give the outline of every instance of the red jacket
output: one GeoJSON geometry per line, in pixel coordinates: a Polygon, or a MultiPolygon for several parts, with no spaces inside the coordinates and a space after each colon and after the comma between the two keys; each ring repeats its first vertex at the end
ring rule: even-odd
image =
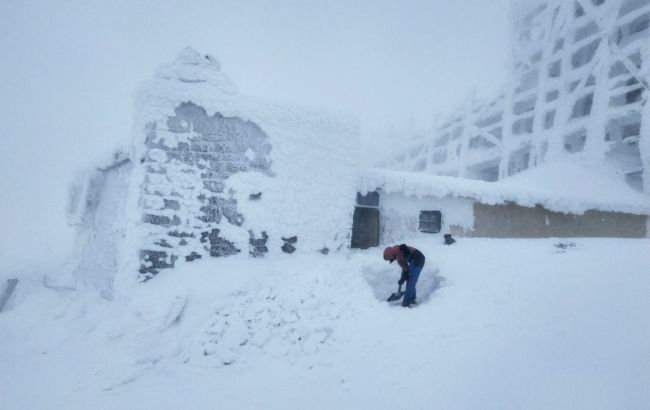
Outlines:
{"type": "MultiPolygon", "coordinates": [[[[384,248],[384,260],[390,261],[391,263],[396,259],[398,263],[403,270],[408,270],[408,263],[407,256],[403,254],[405,253],[399,248],[403,245],[395,245],[395,246],[384,248]]],[[[424,257],[420,251],[416,248],[404,245],[408,250],[411,258],[413,258],[418,266],[424,266],[424,257]]]]}

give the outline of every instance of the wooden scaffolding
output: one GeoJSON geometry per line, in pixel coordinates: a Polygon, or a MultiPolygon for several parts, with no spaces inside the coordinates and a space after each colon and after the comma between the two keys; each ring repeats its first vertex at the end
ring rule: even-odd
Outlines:
{"type": "Polygon", "coordinates": [[[548,0],[537,2],[515,20],[513,79],[493,101],[481,102],[470,96],[460,108],[434,129],[430,136],[413,142],[409,149],[382,165],[388,168],[493,181],[513,175],[525,169],[536,166],[548,159],[585,153],[584,158],[598,164],[605,163],[624,174],[628,183],[639,190],[650,192],[650,106],[647,102],[650,95],[650,0],[548,0]]]}

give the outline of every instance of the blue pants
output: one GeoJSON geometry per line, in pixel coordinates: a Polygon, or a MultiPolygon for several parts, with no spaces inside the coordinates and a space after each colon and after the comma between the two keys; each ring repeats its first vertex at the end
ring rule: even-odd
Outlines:
{"type": "Polygon", "coordinates": [[[421,271],[424,267],[417,266],[411,261],[408,266],[409,275],[405,292],[402,303],[403,306],[407,306],[415,302],[416,298],[416,285],[421,271]]]}

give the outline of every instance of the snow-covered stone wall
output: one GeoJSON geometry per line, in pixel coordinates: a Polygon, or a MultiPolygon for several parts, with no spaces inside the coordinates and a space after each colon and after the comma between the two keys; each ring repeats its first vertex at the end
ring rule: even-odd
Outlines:
{"type": "MultiPolygon", "coordinates": [[[[113,248],[123,250],[110,272],[125,274],[117,282],[130,283],[129,276],[138,272],[141,280],[147,280],[166,269],[201,258],[247,254],[254,257],[277,253],[342,251],[349,247],[355,196],[358,182],[357,162],[359,142],[359,127],[356,119],[340,114],[330,114],[266,103],[241,95],[233,84],[223,73],[217,60],[188,48],[182,51],[174,61],[159,68],[153,80],[143,84],[137,93],[132,145],[129,151],[129,167],[124,173],[127,186],[121,193],[106,190],[104,184],[95,184],[101,202],[110,204],[125,230],[113,248]],[[115,203],[113,195],[122,195],[121,203],[115,203]]],[[[89,236],[112,229],[110,221],[106,223],[85,224],[81,230],[89,236]]],[[[97,276],[96,269],[85,269],[87,277],[97,276]]],[[[88,246],[81,244],[83,256],[88,246]]],[[[82,255],[82,264],[89,264],[82,255]]]]}
{"type": "Polygon", "coordinates": [[[188,50],[183,51],[175,62],[161,68],[153,82],[145,85],[139,94],[135,136],[142,183],[140,207],[146,238],[140,252],[140,273],[147,279],[164,268],[172,267],[179,258],[188,261],[206,256],[226,256],[242,252],[257,256],[270,252],[319,251],[324,253],[348,248],[357,178],[356,163],[359,138],[358,125],[354,119],[262,103],[239,95],[213,58],[188,50]]]}
{"type": "MultiPolygon", "coordinates": [[[[191,102],[182,102],[174,110],[174,115],[168,116],[165,123],[151,122],[147,125],[145,135],[146,156],[144,157],[145,177],[141,195],[142,221],[149,229],[152,243],[142,251],[140,273],[148,275],[157,273],[160,269],[172,267],[179,256],[189,261],[202,257],[204,249],[211,256],[229,256],[245,250],[256,256],[269,252],[266,242],[269,234],[261,227],[257,231],[252,226],[247,229],[249,246],[242,246],[243,234],[236,228],[243,228],[246,219],[238,208],[238,201],[234,197],[234,190],[226,191],[226,180],[239,172],[257,172],[269,177],[273,177],[270,171],[271,163],[268,157],[271,150],[269,138],[256,124],[236,117],[225,117],[219,113],[209,115],[204,108],[191,102]]],[[[251,193],[247,200],[263,201],[261,186],[260,192],[251,193]]]]}

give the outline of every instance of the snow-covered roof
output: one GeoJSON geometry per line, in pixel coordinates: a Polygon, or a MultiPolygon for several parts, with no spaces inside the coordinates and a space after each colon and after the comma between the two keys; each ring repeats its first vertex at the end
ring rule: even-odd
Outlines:
{"type": "Polygon", "coordinates": [[[566,213],[581,214],[589,210],[595,210],[643,215],[650,215],[650,196],[635,191],[617,177],[602,170],[589,168],[566,162],[558,162],[538,167],[509,178],[495,182],[459,178],[373,168],[367,168],[362,172],[361,193],[380,189],[386,193],[400,192],[409,196],[424,197],[428,196],[445,197],[461,197],[473,199],[484,204],[493,205],[511,202],[527,207],[533,207],[540,205],[549,210],[566,213]]]}
{"type": "Polygon", "coordinates": [[[169,63],[161,65],[156,69],[155,76],[161,79],[175,81],[179,81],[183,83],[209,83],[213,88],[217,88],[224,93],[233,95],[237,93],[237,88],[233,82],[221,70],[221,65],[217,58],[208,54],[202,55],[190,47],[187,47],[178,53],[175,60],[169,63]]]}

